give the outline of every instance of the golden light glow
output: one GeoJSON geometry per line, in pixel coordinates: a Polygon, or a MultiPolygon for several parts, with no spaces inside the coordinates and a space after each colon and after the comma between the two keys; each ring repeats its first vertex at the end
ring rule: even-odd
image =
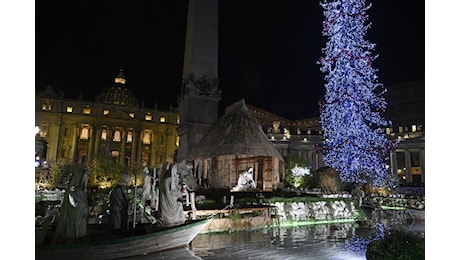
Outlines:
{"type": "Polygon", "coordinates": [[[150,144],[151,142],[151,136],[150,132],[144,132],[142,140],[143,142],[143,144],[150,144]]]}
{"type": "Polygon", "coordinates": [[[135,116],[136,115],[132,112],[130,112],[129,115],[131,118],[134,118],[135,116]]]}
{"type": "Polygon", "coordinates": [[[107,115],[111,112],[107,109],[104,109],[103,111],[103,115],[107,115]]]}
{"type": "Polygon", "coordinates": [[[118,159],[120,155],[120,152],[116,150],[113,150],[111,153],[112,158],[114,158],[118,159]]]}
{"type": "Polygon", "coordinates": [[[119,83],[124,84],[126,83],[126,80],[124,78],[116,77],[115,79],[115,83],[119,83]]]}
{"type": "Polygon", "coordinates": [[[145,115],[145,120],[147,121],[151,121],[152,119],[152,115],[149,113],[145,115]]]}
{"type": "Polygon", "coordinates": [[[42,110],[49,111],[50,111],[52,106],[50,101],[45,101],[42,105],[42,110]]]}
{"type": "Polygon", "coordinates": [[[85,126],[86,127],[82,127],[80,131],[80,139],[83,140],[88,140],[89,138],[89,128],[85,126]]]}
{"type": "Polygon", "coordinates": [[[119,130],[115,130],[113,136],[113,141],[116,142],[121,142],[121,132],[119,130]]]}
{"type": "Polygon", "coordinates": [[[49,124],[46,122],[42,122],[39,127],[39,133],[40,137],[45,138],[47,136],[49,124]]]}
{"type": "Polygon", "coordinates": [[[91,114],[91,108],[87,106],[83,108],[83,113],[86,114],[91,114]]]}
{"type": "Polygon", "coordinates": [[[127,136],[127,143],[131,143],[133,140],[133,133],[130,131],[128,131],[127,136]]]}
{"type": "Polygon", "coordinates": [[[102,129],[101,135],[101,139],[105,141],[107,138],[107,130],[106,129],[102,129]]]}
{"type": "Polygon", "coordinates": [[[165,116],[161,116],[159,120],[160,122],[164,123],[166,121],[165,116]]]}
{"type": "Polygon", "coordinates": [[[66,112],[67,110],[68,113],[72,113],[73,111],[73,107],[71,106],[67,106],[66,112]]]}

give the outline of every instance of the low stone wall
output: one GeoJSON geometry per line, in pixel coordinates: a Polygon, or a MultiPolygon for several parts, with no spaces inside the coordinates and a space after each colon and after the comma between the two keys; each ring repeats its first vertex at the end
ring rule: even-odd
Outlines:
{"type": "Polygon", "coordinates": [[[350,220],[359,219],[363,217],[360,209],[356,207],[353,200],[344,200],[339,199],[335,200],[322,200],[311,202],[274,202],[269,205],[273,206],[272,215],[274,212],[277,221],[282,222],[316,221],[331,221],[350,220]]]}
{"type": "Polygon", "coordinates": [[[425,197],[419,197],[399,195],[395,195],[393,196],[382,197],[380,196],[374,196],[364,197],[363,202],[366,206],[377,208],[382,206],[399,207],[407,208],[412,209],[425,210],[425,197]]]}

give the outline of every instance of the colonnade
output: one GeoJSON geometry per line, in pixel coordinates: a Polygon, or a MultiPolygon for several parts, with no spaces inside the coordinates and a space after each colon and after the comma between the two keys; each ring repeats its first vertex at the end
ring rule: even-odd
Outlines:
{"type": "Polygon", "coordinates": [[[133,165],[146,166],[153,167],[159,164],[160,165],[165,161],[172,161],[174,151],[170,151],[169,146],[173,145],[174,140],[173,133],[166,128],[160,130],[154,131],[150,129],[135,129],[131,127],[117,127],[101,125],[72,124],[72,135],[70,157],[66,159],[73,163],[82,163],[93,159],[101,155],[105,157],[116,157],[119,163],[126,166],[133,165]],[[85,127],[89,129],[89,139],[85,144],[86,140],[82,140],[80,136],[81,129],[85,127]],[[113,141],[113,135],[116,130],[120,131],[120,141],[113,141]],[[150,142],[144,144],[143,139],[143,134],[148,134],[150,142]],[[128,144],[127,138],[129,131],[133,136],[128,144]],[[105,130],[105,141],[102,137],[103,130],[105,130]],[[115,151],[119,153],[115,155],[111,153],[115,151]]]}
{"type": "Polygon", "coordinates": [[[401,148],[403,149],[398,149],[390,155],[391,165],[392,169],[392,173],[395,174],[402,175],[405,181],[409,183],[414,183],[414,174],[420,174],[420,182],[425,184],[425,154],[424,149],[408,148],[407,149],[401,148]],[[411,157],[411,153],[418,154],[419,166],[413,165],[411,157]],[[397,153],[404,153],[404,165],[398,165],[397,153]]]}

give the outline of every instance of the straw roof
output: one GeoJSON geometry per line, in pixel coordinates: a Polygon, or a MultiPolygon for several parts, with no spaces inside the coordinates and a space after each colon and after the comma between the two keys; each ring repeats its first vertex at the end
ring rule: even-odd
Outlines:
{"type": "Polygon", "coordinates": [[[249,110],[245,104],[244,98],[227,108],[224,115],[210,128],[208,132],[196,146],[188,158],[192,160],[210,158],[217,156],[226,155],[267,156],[274,157],[284,161],[284,159],[264,133],[261,126],[255,117],[250,114],[249,110]]]}

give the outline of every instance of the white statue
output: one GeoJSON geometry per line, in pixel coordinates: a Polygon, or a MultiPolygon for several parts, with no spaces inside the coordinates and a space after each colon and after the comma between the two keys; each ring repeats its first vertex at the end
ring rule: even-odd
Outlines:
{"type": "Polygon", "coordinates": [[[240,174],[238,180],[238,184],[233,189],[232,187],[232,191],[241,191],[246,190],[252,188],[256,188],[256,185],[253,179],[253,174],[254,170],[253,167],[249,167],[246,171],[240,174]]]}

